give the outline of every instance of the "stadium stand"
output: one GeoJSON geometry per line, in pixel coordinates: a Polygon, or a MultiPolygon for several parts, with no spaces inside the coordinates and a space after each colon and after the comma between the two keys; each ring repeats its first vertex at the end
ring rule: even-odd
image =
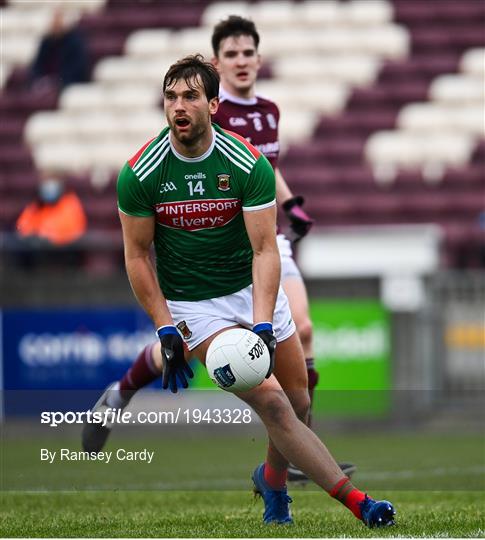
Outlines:
{"type": "Polygon", "coordinates": [[[318,223],[328,225],[352,225],[406,223],[438,223],[445,233],[444,264],[453,267],[483,266],[484,241],[483,234],[484,190],[485,186],[483,152],[484,123],[483,70],[485,53],[483,28],[485,13],[484,5],[475,1],[428,3],[395,1],[393,5],[395,11],[394,22],[406,28],[410,35],[410,53],[405,59],[387,61],[381,68],[375,84],[355,89],[342,112],[331,117],[321,117],[310,144],[291,146],[282,161],[282,167],[292,185],[299,184],[307,197],[310,211],[319,214],[318,223]],[[314,192],[317,181],[320,185],[319,196],[314,192]]]}
{"type": "MultiPolygon", "coordinates": [[[[114,176],[122,161],[165,123],[159,104],[161,75],[171,62],[187,53],[200,52],[210,57],[210,33],[212,25],[230,12],[251,16],[261,29],[265,79],[257,86],[260,92],[278,101],[282,112],[281,135],[284,150],[280,166],[293,188],[307,196],[308,209],[317,219],[317,225],[358,225],[404,223],[439,223],[446,234],[446,265],[471,267],[480,264],[481,232],[478,219],[483,209],[484,174],[483,83],[485,7],[478,1],[410,2],[402,0],[344,1],[211,2],[204,0],[157,2],[97,0],[79,21],[88,39],[93,65],[93,83],[68,87],[61,95],[33,99],[19,90],[22,78],[17,68],[9,71],[0,102],[5,121],[0,128],[1,189],[4,194],[1,229],[8,230],[37,179],[36,168],[55,167],[66,171],[83,199],[93,233],[119,230],[114,200],[114,176]]],[[[42,17],[24,16],[28,12],[19,0],[8,2],[7,28],[26,28],[34,41],[42,34],[42,17]]],[[[33,45],[26,45],[15,58],[15,36],[27,33],[12,31],[5,51],[8,66],[28,63],[33,45]]]]}

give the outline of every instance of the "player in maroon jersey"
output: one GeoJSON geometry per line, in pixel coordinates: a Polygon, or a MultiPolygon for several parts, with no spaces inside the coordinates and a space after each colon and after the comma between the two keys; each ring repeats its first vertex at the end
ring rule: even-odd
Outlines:
{"type": "MultiPolygon", "coordinates": [[[[302,208],[304,200],[301,196],[295,196],[284,179],[278,167],[279,145],[278,137],[279,109],[273,101],[258,95],[255,88],[258,72],[261,66],[261,58],[258,53],[259,35],[253,22],[245,18],[233,15],[222,21],[215,26],[212,37],[213,63],[217,68],[221,77],[220,96],[220,105],[212,120],[222,127],[236,132],[243,136],[265,155],[275,170],[277,198],[277,203],[281,205],[289,219],[293,241],[297,241],[306,235],[313,225],[313,221],[302,208]]],[[[284,234],[278,234],[278,242],[281,258],[281,274],[282,284],[290,303],[291,310],[303,348],[306,360],[308,376],[308,387],[311,400],[318,380],[318,374],[314,368],[312,333],[312,324],[308,310],[308,298],[305,284],[292,256],[291,242],[284,234]]],[[[291,465],[287,474],[290,480],[305,480],[305,476],[291,465]]],[[[355,465],[348,463],[340,463],[341,467],[348,476],[355,472],[355,465]]]]}

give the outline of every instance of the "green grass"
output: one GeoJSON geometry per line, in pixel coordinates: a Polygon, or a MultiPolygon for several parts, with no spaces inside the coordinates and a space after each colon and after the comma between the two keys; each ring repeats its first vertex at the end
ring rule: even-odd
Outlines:
{"type": "Polygon", "coordinates": [[[372,434],[330,435],[324,438],[334,455],[343,460],[354,460],[359,466],[353,482],[376,498],[387,498],[395,504],[398,513],[396,527],[382,530],[368,530],[342,506],[312,485],[291,487],[295,525],[288,527],[263,526],[262,521],[262,502],[252,498],[249,475],[264,454],[265,438],[260,431],[226,434],[204,431],[198,433],[117,431],[109,440],[106,450],[147,448],[156,452],[152,464],[117,462],[108,464],[90,462],[44,463],[39,460],[40,448],[47,447],[52,451],[64,447],[79,450],[79,435],[75,432],[35,437],[34,431],[5,429],[3,434],[0,463],[0,529],[2,536],[13,537],[374,537],[485,537],[485,454],[484,437],[478,434],[377,433],[372,434]]]}
{"type": "MultiPolygon", "coordinates": [[[[59,452],[60,447],[80,451],[80,439],[71,435],[31,438],[22,432],[22,437],[5,435],[2,446],[0,486],[4,489],[30,491],[71,490],[189,490],[246,490],[250,473],[265,454],[266,439],[261,430],[253,433],[232,435],[202,431],[197,436],[178,432],[169,434],[165,431],[163,436],[146,434],[126,437],[125,433],[113,433],[105,449],[114,452],[119,448],[138,450],[146,448],[156,453],[152,463],[117,461],[112,457],[111,463],[60,461],[51,464],[40,461],[40,448],[59,452]]],[[[407,433],[374,434],[334,435],[323,437],[334,456],[343,461],[355,461],[358,466],[355,481],[366,490],[433,490],[438,491],[485,490],[485,439],[478,435],[442,435],[407,433]]]]}
{"type": "Polygon", "coordinates": [[[11,493],[2,497],[1,528],[3,535],[10,537],[341,537],[483,537],[485,528],[483,511],[485,500],[484,493],[462,492],[382,492],[377,495],[392,499],[398,511],[397,525],[393,528],[368,530],[344,508],[324,494],[313,491],[297,491],[294,495],[293,511],[295,522],[294,526],[264,526],[261,521],[262,503],[258,500],[254,501],[248,492],[225,491],[220,492],[105,492],[53,493],[11,493]]]}

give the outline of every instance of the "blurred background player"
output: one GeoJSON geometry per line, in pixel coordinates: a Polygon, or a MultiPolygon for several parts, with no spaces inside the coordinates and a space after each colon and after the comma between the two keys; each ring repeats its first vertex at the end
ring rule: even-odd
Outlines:
{"type": "MultiPolygon", "coordinates": [[[[258,55],[259,35],[253,22],[238,16],[231,16],[214,27],[212,45],[214,53],[213,63],[219,71],[221,80],[219,109],[213,117],[215,123],[242,136],[258,148],[267,158],[275,170],[277,202],[281,204],[290,221],[294,240],[301,239],[311,228],[313,221],[302,209],[303,199],[293,195],[277,167],[279,150],[278,133],[279,111],[276,103],[256,95],[255,85],[262,58],[258,55]]],[[[288,297],[292,314],[305,355],[308,377],[308,387],[311,401],[319,377],[313,366],[312,325],[309,317],[307,292],[300,273],[293,259],[290,241],[282,234],[278,234],[278,246],[281,258],[282,276],[282,285],[288,297]]],[[[160,375],[161,367],[158,346],[152,344],[145,348],[122,379],[108,388],[95,407],[105,402],[112,407],[125,407],[135,392],[152,382],[160,375]]],[[[100,451],[109,435],[111,426],[88,426],[83,438],[85,448],[91,451],[100,451]]],[[[308,478],[292,464],[288,470],[288,481],[304,481],[308,478]]],[[[339,464],[346,475],[351,476],[356,468],[354,464],[346,462],[339,464]]]]}
{"type": "MultiPolygon", "coordinates": [[[[278,126],[280,116],[278,106],[272,101],[257,94],[255,86],[262,59],[258,51],[260,37],[255,25],[252,21],[233,14],[215,26],[212,37],[213,61],[221,76],[220,105],[212,120],[225,129],[233,131],[244,137],[260,150],[267,158],[275,170],[277,202],[283,209],[290,223],[292,241],[296,242],[308,233],[314,222],[302,208],[304,201],[303,197],[294,195],[283,177],[277,164],[279,153],[278,126]]],[[[309,315],[308,296],[301,274],[293,258],[291,243],[287,236],[279,232],[277,238],[281,261],[281,276],[282,284],[289,301],[292,314],[305,356],[308,375],[308,386],[311,402],[313,402],[314,390],[318,382],[318,374],[314,367],[314,356],[312,338],[312,323],[309,315]]],[[[306,475],[291,465],[288,471],[288,480],[306,481],[306,475]]],[[[339,463],[346,475],[351,475],[357,468],[351,463],[339,463]]],[[[311,413],[307,425],[311,424],[311,413]]]]}

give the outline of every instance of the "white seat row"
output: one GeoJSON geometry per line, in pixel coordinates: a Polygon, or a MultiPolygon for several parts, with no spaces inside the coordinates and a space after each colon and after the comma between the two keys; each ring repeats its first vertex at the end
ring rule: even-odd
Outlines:
{"type": "Polygon", "coordinates": [[[297,25],[332,26],[340,24],[359,26],[364,25],[385,23],[393,19],[393,8],[391,3],[385,0],[368,0],[364,2],[357,0],[353,0],[346,2],[341,2],[330,0],[321,1],[309,0],[299,3],[280,0],[250,4],[246,2],[219,2],[209,5],[203,15],[203,25],[212,26],[229,15],[236,14],[252,18],[258,27],[265,28],[288,28],[297,25]]]}
{"type": "Polygon", "coordinates": [[[270,58],[283,58],[295,52],[345,54],[345,53],[378,55],[385,58],[400,58],[408,55],[410,39],[407,30],[398,25],[388,24],[384,26],[371,26],[353,29],[347,28],[333,28],[323,31],[319,29],[296,29],[283,32],[273,29],[264,33],[261,40],[260,50],[263,55],[270,58]]]}
{"type": "Polygon", "coordinates": [[[469,134],[447,131],[421,132],[400,130],[398,131],[382,131],[374,134],[368,139],[365,150],[365,155],[376,169],[387,167],[408,168],[422,167],[431,164],[440,164],[444,166],[458,166],[466,164],[469,160],[474,147],[474,137],[469,134]]]}
{"type": "MultiPolygon", "coordinates": [[[[373,26],[354,28],[331,28],[323,32],[318,28],[295,27],[282,32],[278,29],[271,28],[263,33],[259,51],[267,60],[284,58],[289,55],[300,54],[371,54],[386,58],[400,58],[406,55],[409,49],[409,34],[403,27],[392,24],[387,24],[379,27],[373,26]]],[[[212,28],[195,28],[172,32],[165,30],[141,30],[133,33],[126,42],[125,51],[129,56],[144,59],[165,57],[173,61],[188,54],[199,52],[208,58],[212,56],[210,41],[212,28]]]]}
{"type": "Polygon", "coordinates": [[[53,14],[53,10],[44,8],[37,3],[32,3],[26,2],[15,7],[6,7],[0,9],[0,15],[2,19],[2,29],[3,39],[9,39],[11,35],[17,35],[21,32],[30,34],[36,36],[43,34],[48,28],[53,14]],[[22,9],[22,5],[30,6],[30,9],[22,9]]]}
{"type": "Polygon", "coordinates": [[[396,130],[376,132],[366,142],[365,155],[377,171],[386,171],[387,176],[393,176],[397,168],[422,167],[423,171],[432,170],[434,175],[448,165],[464,165],[469,160],[477,139],[485,136],[484,107],[484,97],[485,89],[483,80],[485,49],[473,49],[463,54],[460,64],[463,74],[454,74],[438,76],[431,84],[429,92],[430,101],[423,103],[412,103],[404,106],[398,114],[396,130]]]}
{"type": "Polygon", "coordinates": [[[114,141],[107,141],[100,145],[98,141],[81,145],[75,142],[64,142],[53,144],[41,144],[36,146],[33,150],[34,159],[37,165],[41,169],[50,169],[63,170],[78,173],[85,173],[97,169],[104,170],[119,171],[123,165],[138,149],[141,145],[137,146],[132,140],[118,140],[114,141]]]}
{"type": "Polygon", "coordinates": [[[29,64],[33,59],[37,49],[39,41],[39,36],[27,33],[12,35],[7,38],[3,38],[3,47],[1,48],[0,59],[3,69],[6,65],[17,66],[24,66],[29,64]]]}
{"type": "Polygon", "coordinates": [[[40,112],[31,116],[27,122],[24,134],[27,141],[33,146],[51,143],[56,144],[62,141],[66,141],[82,143],[98,141],[103,144],[111,139],[130,138],[134,146],[143,144],[147,139],[156,135],[165,123],[164,115],[160,109],[127,110],[114,112],[89,111],[68,112],[64,111],[48,112],[40,112]]]}
{"type": "Polygon", "coordinates": [[[115,84],[122,84],[157,85],[161,88],[162,81],[165,73],[171,64],[170,60],[161,56],[157,58],[134,58],[127,56],[121,57],[109,57],[97,63],[95,67],[93,76],[95,80],[102,83],[115,84]]]}
{"type": "Polygon", "coordinates": [[[397,122],[398,128],[412,132],[429,132],[433,133],[445,130],[485,137],[485,128],[483,104],[441,104],[431,102],[429,103],[418,103],[408,105],[402,108],[398,116],[397,122]]]}
{"type": "Polygon", "coordinates": [[[347,100],[350,90],[349,85],[331,78],[320,81],[309,80],[303,85],[298,81],[287,81],[283,84],[279,81],[274,79],[259,81],[257,84],[257,90],[258,94],[273,100],[277,103],[279,108],[283,113],[290,108],[297,106],[302,110],[308,110],[324,114],[334,114],[342,110],[347,100]]]}
{"type": "Polygon", "coordinates": [[[429,92],[429,98],[434,101],[446,104],[464,103],[469,104],[483,105],[485,98],[485,80],[484,76],[460,75],[445,75],[437,77],[431,84],[429,92]]]}
{"type": "Polygon", "coordinates": [[[61,94],[60,101],[60,106],[63,111],[115,111],[120,109],[124,111],[135,110],[140,107],[144,108],[155,108],[159,104],[161,97],[161,92],[159,86],[143,85],[139,84],[107,85],[101,84],[75,84],[70,86],[61,94]]]}
{"type": "Polygon", "coordinates": [[[485,48],[473,48],[465,52],[462,57],[460,63],[460,68],[463,73],[476,76],[482,78],[482,83],[485,76],[485,48]]]}
{"type": "Polygon", "coordinates": [[[32,61],[42,35],[47,31],[52,17],[52,11],[36,7],[32,8],[33,4],[30,4],[31,10],[24,10],[13,7],[0,8],[1,31],[0,64],[2,66],[3,76],[5,80],[14,66],[23,66],[28,64],[32,61]]]}
{"type": "Polygon", "coordinates": [[[132,32],[128,37],[125,43],[125,53],[131,57],[157,57],[170,54],[171,49],[174,41],[174,32],[168,29],[144,29],[132,32]]]}
{"type": "Polygon", "coordinates": [[[375,55],[349,54],[339,54],[331,55],[327,54],[318,56],[314,55],[291,56],[275,61],[272,70],[276,78],[281,79],[282,84],[286,84],[290,81],[300,81],[302,85],[310,81],[326,81],[330,80],[355,85],[365,85],[373,82],[382,63],[375,55]]]}
{"type": "Polygon", "coordinates": [[[310,138],[319,120],[319,117],[314,110],[306,109],[302,109],[297,105],[293,104],[293,106],[289,106],[280,112],[280,119],[278,133],[279,137],[280,149],[283,154],[290,143],[301,142],[310,138]]]}
{"type": "Polygon", "coordinates": [[[85,12],[91,12],[99,10],[106,4],[106,0],[56,0],[53,6],[52,0],[37,0],[33,1],[19,0],[8,0],[8,5],[19,9],[26,13],[40,7],[49,9],[52,11],[53,7],[62,9],[66,11],[75,10],[85,12]]]}

